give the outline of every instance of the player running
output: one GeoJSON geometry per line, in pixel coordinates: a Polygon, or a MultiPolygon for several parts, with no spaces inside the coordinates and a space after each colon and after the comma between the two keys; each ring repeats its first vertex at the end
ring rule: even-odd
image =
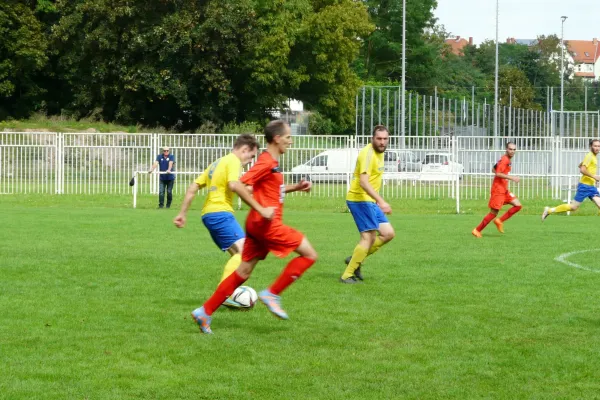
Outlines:
{"type": "Polygon", "coordinates": [[[284,194],[296,191],[310,191],[311,183],[303,180],[294,185],[284,185],[283,176],[279,168],[278,159],[292,143],[291,130],[288,124],[280,120],[269,122],[265,129],[265,138],[268,144],[266,151],[261,154],[255,164],[241,179],[242,183],[253,186],[253,196],[262,205],[275,208],[275,214],[272,220],[267,219],[255,210],[251,210],[246,221],[246,231],[247,235],[242,254],[242,263],[232,274],[219,284],[212,296],[199,308],[193,311],[192,315],[203,333],[212,334],[211,325],[212,315],[226,298],[248,279],[257,263],[265,258],[270,251],[281,259],[294,251],[300,255],[290,261],[280,275],[269,288],[258,293],[259,298],[275,316],[281,319],[288,319],[287,313],[281,308],[280,293],[296,280],[309,268],[314,264],[317,258],[317,253],[304,235],[294,229],[283,224],[282,218],[284,194]]]}
{"type": "Polygon", "coordinates": [[[360,234],[360,239],[351,256],[346,259],[347,266],[340,279],[340,283],[351,284],[359,283],[364,279],[361,270],[361,265],[368,256],[374,253],[395,237],[395,231],[384,214],[391,214],[392,210],[389,204],[378,194],[381,187],[384,168],[384,154],[389,141],[389,133],[386,127],[380,124],[374,127],[371,142],[361,150],[358,156],[353,178],[346,199],[347,205],[354,219],[360,234]]]}
{"type": "Polygon", "coordinates": [[[595,139],[590,142],[590,152],[586,154],[582,163],[580,163],[579,168],[582,175],[578,184],[576,193],[574,199],[569,204],[565,204],[554,207],[545,207],[541,218],[543,222],[550,214],[561,213],[571,211],[576,211],[584,200],[588,198],[595,203],[600,210],[600,194],[595,184],[600,178],[597,174],[597,157],[600,150],[600,140],[595,139]]]}
{"type": "Polygon", "coordinates": [[[504,233],[503,223],[522,209],[521,204],[516,196],[508,190],[508,180],[519,183],[520,178],[516,176],[510,176],[511,166],[511,161],[515,154],[516,150],[516,145],[512,142],[508,142],[506,146],[506,152],[494,166],[492,171],[495,175],[491,189],[491,196],[488,204],[490,211],[483,219],[479,225],[472,231],[473,237],[482,238],[481,231],[493,220],[499,232],[504,233]],[[499,218],[496,218],[500,209],[506,204],[510,204],[513,206],[503,215],[499,218]]]}
{"type": "MultiPolygon", "coordinates": [[[[240,198],[265,219],[271,219],[274,214],[274,207],[262,207],[239,180],[243,166],[249,164],[256,155],[258,148],[258,143],[253,135],[247,134],[242,134],[235,140],[232,152],[225,156],[214,161],[188,188],[179,213],[174,219],[174,223],[179,229],[185,226],[187,212],[198,191],[205,187],[209,188],[201,214],[203,223],[209,231],[214,242],[222,251],[228,251],[231,257],[226,264],[221,278],[221,282],[239,267],[241,261],[241,254],[246,236],[233,214],[233,194],[237,193],[240,198]]],[[[243,308],[243,306],[228,297],[224,305],[234,308],[243,308]]]]}

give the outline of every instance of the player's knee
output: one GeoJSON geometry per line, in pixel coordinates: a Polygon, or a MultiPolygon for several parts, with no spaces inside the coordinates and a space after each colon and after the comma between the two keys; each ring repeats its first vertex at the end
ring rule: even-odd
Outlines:
{"type": "Polygon", "coordinates": [[[578,209],[579,208],[579,204],[571,204],[569,205],[572,212],[573,211],[574,211],[578,209]]]}

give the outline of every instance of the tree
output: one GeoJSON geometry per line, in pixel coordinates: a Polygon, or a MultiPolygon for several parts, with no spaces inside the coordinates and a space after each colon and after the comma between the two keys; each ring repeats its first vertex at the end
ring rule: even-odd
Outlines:
{"type": "Polygon", "coordinates": [[[42,26],[35,16],[33,11],[23,2],[16,0],[6,0],[0,3],[0,120],[9,115],[17,117],[25,117],[39,105],[43,90],[36,81],[36,76],[46,65],[48,58],[46,54],[48,43],[42,31],[42,26]]]}
{"type": "Polygon", "coordinates": [[[351,0],[280,0],[274,3],[255,0],[209,0],[201,2],[166,0],[151,2],[134,2],[123,0],[79,0],[59,4],[62,17],[53,30],[54,43],[60,54],[58,69],[70,88],[70,99],[67,105],[79,117],[96,110],[103,119],[131,123],[156,124],[187,130],[207,120],[220,124],[265,118],[267,111],[279,107],[289,96],[306,101],[309,106],[338,122],[348,124],[351,120],[353,98],[360,81],[348,66],[356,56],[359,48],[359,37],[367,35],[371,29],[364,6],[351,0]]]}

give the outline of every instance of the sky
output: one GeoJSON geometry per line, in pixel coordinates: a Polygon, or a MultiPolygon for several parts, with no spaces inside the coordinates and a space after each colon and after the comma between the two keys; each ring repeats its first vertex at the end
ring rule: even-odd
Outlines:
{"type": "MultiPolygon", "coordinates": [[[[569,17],[564,24],[564,40],[591,40],[595,37],[600,39],[600,0],[499,0],[499,43],[505,42],[507,38],[512,37],[519,39],[534,39],[539,35],[561,34],[561,15],[569,17]]],[[[472,36],[476,45],[487,39],[495,40],[496,31],[496,0],[438,0],[438,6],[434,13],[440,24],[444,25],[447,31],[453,36],[457,35],[467,38],[472,36]]]]}

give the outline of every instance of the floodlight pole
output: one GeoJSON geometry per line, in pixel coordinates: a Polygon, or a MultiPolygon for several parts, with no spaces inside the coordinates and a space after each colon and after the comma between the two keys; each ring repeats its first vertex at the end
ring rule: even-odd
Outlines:
{"type": "Polygon", "coordinates": [[[494,113],[494,137],[498,137],[498,84],[499,62],[499,45],[498,41],[499,33],[499,0],[496,0],[496,32],[495,55],[495,90],[494,113]]]}
{"type": "Polygon", "coordinates": [[[402,149],[404,147],[405,127],[405,111],[406,85],[405,81],[406,73],[405,75],[406,63],[406,0],[403,0],[402,11],[402,75],[402,86],[401,119],[401,134],[402,138],[401,145],[402,149]]]}
{"type": "Polygon", "coordinates": [[[562,23],[561,24],[561,96],[561,105],[560,132],[561,136],[564,136],[564,115],[563,117],[564,109],[564,76],[565,72],[564,65],[564,22],[569,17],[565,16],[561,16],[562,23]]]}

